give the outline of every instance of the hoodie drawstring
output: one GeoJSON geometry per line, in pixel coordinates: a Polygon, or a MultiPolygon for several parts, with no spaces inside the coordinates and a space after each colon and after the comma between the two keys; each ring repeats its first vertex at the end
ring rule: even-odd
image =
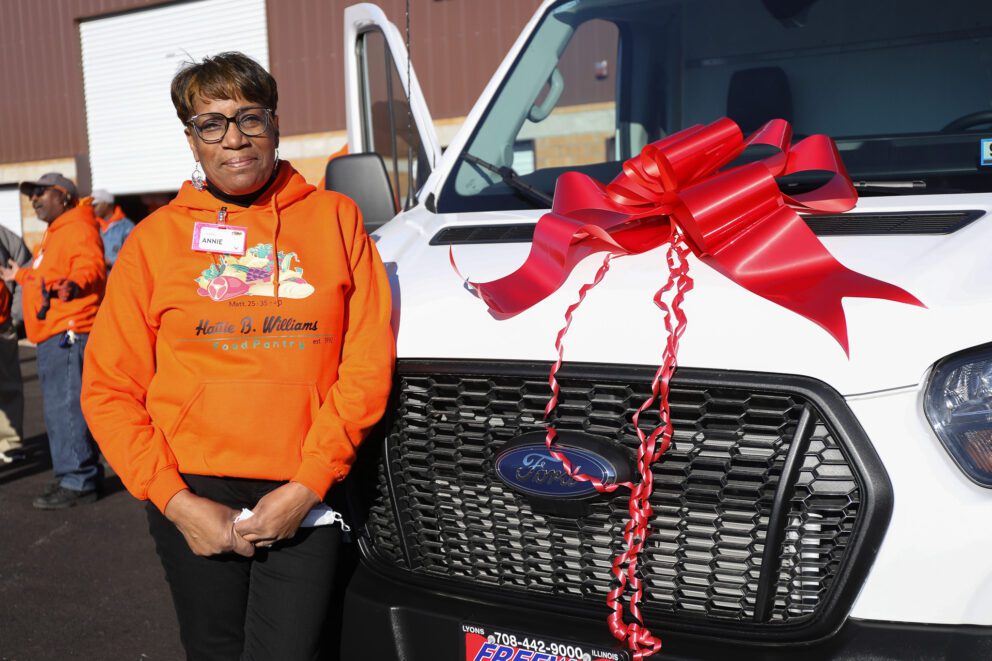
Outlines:
{"type": "Polygon", "coordinates": [[[274,296],[277,306],[279,303],[279,289],[280,283],[279,278],[280,266],[278,253],[277,238],[279,233],[281,221],[277,199],[277,194],[272,194],[271,207],[275,220],[272,237],[272,249],[274,273],[273,274],[273,282],[274,296]]]}

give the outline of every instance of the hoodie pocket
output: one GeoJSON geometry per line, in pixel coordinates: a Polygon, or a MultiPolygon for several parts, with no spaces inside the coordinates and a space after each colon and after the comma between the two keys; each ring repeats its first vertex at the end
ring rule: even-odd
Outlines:
{"type": "Polygon", "coordinates": [[[180,469],[195,472],[198,466],[212,474],[251,478],[284,479],[294,471],[300,460],[302,444],[319,409],[319,396],[313,384],[254,381],[203,382],[183,408],[176,420],[169,441],[180,463],[180,469]]]}

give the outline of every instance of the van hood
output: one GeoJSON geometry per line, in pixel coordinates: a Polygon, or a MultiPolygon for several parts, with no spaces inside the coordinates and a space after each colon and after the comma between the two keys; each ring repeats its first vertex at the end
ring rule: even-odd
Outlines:
{"type": "MultiPolygon", "coordinates": [[[[950,235],[821,236],[821,241],[840,262],[854,270],[904,288],[928,306],[924,308],[883,300],[851,298],[843,300],[850,340],[850,358],[828,333],[812,322],[742,288],[697,259],[689,259],[694,286],[683,305],[689,323],[680,347],[679,366],[805,375],[820,379],[846,396],[918,385],[935,362],[956,351],[992,341],[992,324],[987,313],[992,299],[992,266],[987,246],[992,245],[992,219],[984,216],[950,235]]],[[[431,237],[447,226],[537,222],[540,211],[432,214],[418,207],[379,229],[376,238],[394,286],[394,313],[400,358],[553,361],[555,337],[564,324],[564,312],[602,263],[602,255],[585,258],[556,293],[513,318],[496,320],[482,301],[471,293],[450,264],[448,245],[429,245],[431,237]]],[[[602,283],[590,292],[577,312],[565,341],[565,361],[614,364],[658,365],[665,342],[664,318],[651,299],[667,277],[664,247],[640,255],[616,258],[602,283]]],[[[454,246],[452,251],[463,276],[481,283],[508,274],[525,261],[530,243],[490,243],[454,246]]],[[[855,212],[908,212],[992,209],[992,194],[862,198],[855,212]]]]}

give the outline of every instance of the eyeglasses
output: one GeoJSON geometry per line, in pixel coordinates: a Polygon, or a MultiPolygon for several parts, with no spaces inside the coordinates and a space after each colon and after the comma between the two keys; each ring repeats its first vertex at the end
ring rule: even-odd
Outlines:
{"type": "Polygon", "coordinates": [[[247,107],[239,109],[235,116],[228,117],[220,113],[203,113],[192,117],[187,122],[194,130],[200,139],[206,143],[216,143],[221,141],[226,134],[231,122],[235,123],[241,133],[248,137],[259,137],[269,130],[271,123],[270,118],[272,113],[270,109],[262,107],[247,107]]]}

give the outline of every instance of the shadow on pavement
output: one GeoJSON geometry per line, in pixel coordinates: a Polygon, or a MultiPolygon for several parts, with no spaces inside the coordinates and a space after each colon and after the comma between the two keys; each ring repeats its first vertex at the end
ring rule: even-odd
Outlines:
{"type": "Polygon", "coordinates": [[[53,480],[33,346],[20,346],[25,392],[25,460],[0,466],[0,603],[6,606],[0,628],[0,661],[42,661],[68,659],[111,659],[165,661],[184,658],[167,585],[150,537],[142,504],[125,493],[120,480],[108,470],[99,501],[59,511],[35,511],[31,503],[53,480]]]}
{"type": "MultiPolygon", "coordinates": [[[[52,464],[48,448],[47,435],[40,435],[24,441],[24,450],[27,456],[24,460],[16,461],[10,464],[0,464],[0,486],[33,476],[38,474],[51,472],[52,464]]],[[[101,498],[105,498],[125,490],[120,478],[110,473],[109,467],[104,463],[107,476],[102,483],[100,490],[101,498]]]]}
{"type": "Polygon", "coordinates": [[[42,434],[26,439],[23,444],[23,448],[26,455],[25,459],[8,464],[0,464],[0,486],[5,484],[43,472],[51,471],[52,466],[48,446],[47,434],[42,434]]]}
{"type": "Polygon", "coordinates": [[[119,477],[113,475],[105,478],[102,484],[100,492],[102,498],[106,498],[118,493],[126,490],[119,477]]]}

